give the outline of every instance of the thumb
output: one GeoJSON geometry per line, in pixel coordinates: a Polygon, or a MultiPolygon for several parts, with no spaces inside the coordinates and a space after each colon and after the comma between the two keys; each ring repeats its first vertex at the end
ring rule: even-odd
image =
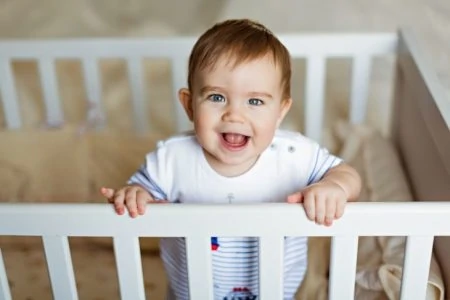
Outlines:
{"type": "Polygon", "coordinates": [[[287,202],[290,203],[302,203],[303,201],[303,195],[301,191],[297,192],[288,196],[287,198],[287,202]]]}
{"type": "Polygon", "coordinates": [[[114,189],[102,187],[100,190],[100,192],[104,197],[109,198],[113,197],[114,193],[114,189]]]}

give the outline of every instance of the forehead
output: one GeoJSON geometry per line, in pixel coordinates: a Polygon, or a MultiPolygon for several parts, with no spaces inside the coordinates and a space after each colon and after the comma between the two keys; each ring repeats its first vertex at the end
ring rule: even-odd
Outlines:
{"type": "Polygon", "coordinates": [[[196,82],[201,85],[205,84],[238,85],[244,86],[246,85],[250,85],[254,88],[261,86],[267,88],[279,88],[281,84],[281,67],[275,63],[275,61],[271,55],[239,61],[234,57],[222,55],[215,63],[208,67],[198,71],[196,75],[196,82]]]}

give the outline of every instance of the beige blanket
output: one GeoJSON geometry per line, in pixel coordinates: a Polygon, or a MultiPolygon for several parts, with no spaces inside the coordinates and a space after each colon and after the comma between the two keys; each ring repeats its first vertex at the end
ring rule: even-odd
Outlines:
{"type": "MultiPolygon", "coordinates": [[[[345,160],[356,168],[363,178],[363,189],[360,197],[361,201],[412,201],[412,197],[397,155],[392,144],[375,130],[362,126],[351,126],[341,121],[334,132],[336,139],[329,141],[330,147],[336,149],[340,148],[340,154],[345,160]]],[[[406,239],[402,237],[359,237],[358,256],[355,289],[355,298],[367,300],[395,300],[399,298],[403,260],[406,239]]],[[[309,268],[304,282],[297,295],[297,299],[327,299],[329,259],[330,255],[330,238],[311,238],[309,252],[309,268]]],[[[444,300],[444,287],[440,269],[433,255],[430,268],[426,300],[444,300]]]]}

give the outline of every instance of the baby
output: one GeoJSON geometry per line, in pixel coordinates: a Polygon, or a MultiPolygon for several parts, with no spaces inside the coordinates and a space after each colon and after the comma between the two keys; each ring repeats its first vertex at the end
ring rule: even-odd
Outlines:
{"type": "MultiPolygon", "coordinates": [[[[213,26],[198,39],[189,58],[188,88],[182,88],[179,92],[179,99],[194,127],[194,132],[177,135],[159,143],[154,151],[146,155],[145,163],[129,180],[128,185],[117,190],[102,188],[101,192],[114,206],[117,213],[123,215],[126,207],[132,218],[144,214],[147,203],[169,202],[174,203],[242,203],[275,202],[302,203],[309,219],[319,224],[331,225],[334,220],[342,217],[346,202],[354,200],[360,192],[360,178],[356,171],[315,142],[298,133],[277,129],[293,103],[290,94],[291,65],[289,52],[275,36],[263,25],[249,20],[226,20],[213,26]]],[[[212,237],[212,261],[215,299],[232,299],[233,293],[245,291],[249,299],[257,299],[259,290],[258,239],[253,237],[212,237]]],[[[161,238],[161,254],[169,280],[168,294],[170,299],[189,299],[184,238],[161,238]]],[[[303,279],[307,265],[307,237],[286,237],[284,255],[284,299],[292,299],[303,279]]]]}

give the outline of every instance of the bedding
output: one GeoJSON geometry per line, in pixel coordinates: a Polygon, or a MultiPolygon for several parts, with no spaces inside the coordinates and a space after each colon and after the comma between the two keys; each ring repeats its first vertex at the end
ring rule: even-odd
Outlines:
{"type": "MultiPolygon", "coordinates": [[[[392,143],[378,131],[370,127],[361,125],[352,125],[344,121],[339,121],[332,129],[327,142],[344,160],[356,168],[363,180],[363,188],[358,201],[384,202],[393,201],[413,201],[406,177],[395,149],[392,143]]],[[[358,257],[355,290],[355,298],[367,300],[395,300],[399,298],[404,251],[406,241],[405,237],[360,237],[358,245],[358,257]]],[[[298,291],[297,299],[327,299],[328,274],[330,250],[330,237],[314,237],[310,239],[309,258],[309,266],[304,283],[298,291]]],[[[444,300],[444,286],[441,271],[433,254],[430,269],[427,290],[427,300],[444,300]]]]}

